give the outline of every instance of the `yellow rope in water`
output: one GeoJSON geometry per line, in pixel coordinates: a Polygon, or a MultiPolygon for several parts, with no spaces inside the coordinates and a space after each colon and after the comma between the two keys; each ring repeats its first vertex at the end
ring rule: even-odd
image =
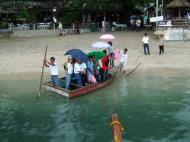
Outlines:
{"type": "Polygon", "coordinates": [[[112,123],[110,125],[112,126],[116,124],[118,124],[119,125],[122,132],[124,131],[124,129],[119,121],[112,121],[112,123]]]}

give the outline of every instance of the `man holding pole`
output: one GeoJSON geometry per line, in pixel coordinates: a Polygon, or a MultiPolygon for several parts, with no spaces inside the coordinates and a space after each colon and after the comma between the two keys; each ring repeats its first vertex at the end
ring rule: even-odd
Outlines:
{"type": "Polygon", "coordinates": [[[46,58],[44,61],[45,66],[50,68],[51,76],[51,83],[52,83],[56,86],[60,86],[59,80],[58,77],[58,65],[55,61],[55,59],[56,58],[52,57],[50,59],[50,63],[49,60],[48,62],[46,58]]]}

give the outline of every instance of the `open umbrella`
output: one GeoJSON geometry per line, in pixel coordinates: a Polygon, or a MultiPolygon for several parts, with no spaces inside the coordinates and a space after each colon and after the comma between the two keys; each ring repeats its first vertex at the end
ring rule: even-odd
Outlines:
{"type": "Polygon", "coordinates": [[[159,35],[164,35],[164,31],[155,31],[154,34],[159,35]]]}
{"type": "Polygon", "coordinates": [[[95,56],[96,60],[99,60],[103,58],[104,56],[105,58],[105,53],[101,51],[91,51],[93,52],[89,52],[87,55],[88,57],[93,56],[95,56]]]}
{"type": "Polygon", "coordinates": [[[116,39],[115,36],[114,36],[110,34],[105,34],[99,37],[101,38],[98,39],[101,39],[109,41],[116,39]]]}
{"type": "Polygon", "coordinates": [[[88,60],[88,56],[85,54],[87,53],[85,53],[79,49],[70,49],[72,50],[68,50],[65,54],[66,55],[71,55],[72,57],[73,58],[74,58],[83,62],[87,62],[88,60]]]}
{"type": "Polygon", "coordinates": [[[95,42],[91,44],[91,47],[96,48],[109,48],[110,46],[108,43],[104,42],[95,42]]]}
{"type": "Polygon", "coordinates": [[[135,19],[136,17],[137,16],[134,15],[130,16],[130,19],[135,19]]]}

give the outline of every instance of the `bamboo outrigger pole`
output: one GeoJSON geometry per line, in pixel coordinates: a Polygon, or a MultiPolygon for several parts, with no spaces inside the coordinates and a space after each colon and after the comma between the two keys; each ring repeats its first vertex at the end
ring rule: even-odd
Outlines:
{"type": "Polygon", "coordinates": [[[42,68],[41,78],[40,83],[39,91],[38,95],[40,98],[41,92],[42,83],[44,70],[45,63],[44,62],[46,58],[48,46],[46,46],[44,58],[42,68]]]}
{"type": "Polygon", "coordinates": [[[118,118],[117,114],[112,114],[111,119],[111,125],[113,133],[113,141],[116,142],[123,142],[122,134],[123,128],[118,120],[118,118]]]}

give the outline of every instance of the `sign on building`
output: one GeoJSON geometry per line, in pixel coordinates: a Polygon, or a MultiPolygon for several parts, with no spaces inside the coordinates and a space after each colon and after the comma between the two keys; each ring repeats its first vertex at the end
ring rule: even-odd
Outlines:
{"type": "Polygon", "coordinates": [[[150,22],[156,22],[163,21],[163,16],[160,16],[156,17],[150,17],[150,22]]]}

